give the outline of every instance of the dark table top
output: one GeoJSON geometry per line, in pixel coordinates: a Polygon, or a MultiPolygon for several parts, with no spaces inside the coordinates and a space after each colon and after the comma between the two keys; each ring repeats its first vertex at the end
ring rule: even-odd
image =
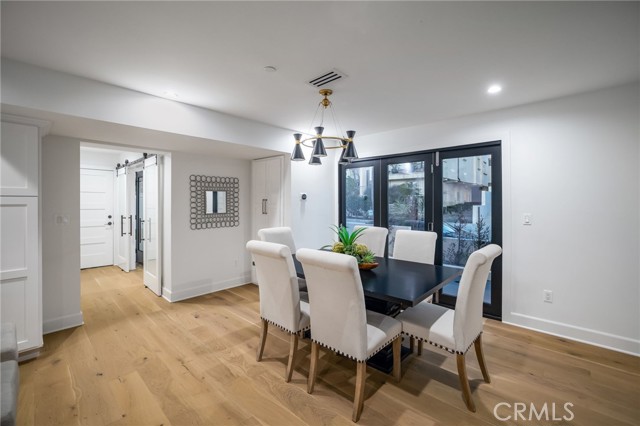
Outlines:
{"type": "MultiPolygon", "coordinates": [[[[404,261],[390,258],[375,258],[380,265],[372,270],[361,270],[360,274],[365,296],[376,299],[401,305],[403,309],[416,305],[438,291],[442,287],[452,281],[462,273],[462,269],[404,261]]],[[[298,277],[304,278],[304,273],[301,263],[294,257],[294,263],[298,277]]]]}

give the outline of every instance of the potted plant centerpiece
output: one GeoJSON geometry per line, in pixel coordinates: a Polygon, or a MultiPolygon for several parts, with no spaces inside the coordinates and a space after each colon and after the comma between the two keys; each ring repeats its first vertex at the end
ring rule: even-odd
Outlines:
{"type": "Polygon", "coordinates": [[[378,264],[375,259],[375,254],[364,244],[357,243],[356,241],[365,229],[366,228],[361,228],[357,229],[350,233],[347,228],[342,225],[338,226],[334,225],[332,228],[337,235],[338,241],[331,245],[328,245],[322,248],[330,248],[334,252],[350,255],[356,258],[358,265],[360,269],[372,269],[378,266],[378,264]]]}

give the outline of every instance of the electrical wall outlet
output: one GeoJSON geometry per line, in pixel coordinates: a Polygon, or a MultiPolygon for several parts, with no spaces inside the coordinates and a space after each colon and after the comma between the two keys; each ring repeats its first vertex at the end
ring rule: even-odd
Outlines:
{"type": "Polygon", "coordinates": [[[552,303],[553,301],[553,294],[551,290],[543,290],[543,298],[544,302],[548,303],[552,303]]]}

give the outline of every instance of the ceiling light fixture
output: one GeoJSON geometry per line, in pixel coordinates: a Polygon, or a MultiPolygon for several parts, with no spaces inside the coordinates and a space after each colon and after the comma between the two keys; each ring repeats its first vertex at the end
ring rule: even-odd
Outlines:
{"type": "Polygon", "coordinates": [[[497,84],[495,84],[488,87],[487,92],[489,94],[497,94],[501,92],[503,87],[497,84]]]}
{"type": "Polygon", "coordinates": [[[316,110],[312,123],[314,122],[320,108],[321,108],[321,116],[319,126],[314,127],[316,135],[302,140],[302,133],[294,133],[295,145],[291,157],[291,161],[304,161],[305,157],[302,150],[302,145],[312,149],[309,165],[321,165],[321,157],[327,157],[327,149],[342,149],[338,164],[347,164],[358,157],[353,140],[356,132],[353,130],[346,131],[346,136],[331,136],[323,135],[324,129],[324,118],[325,110],[329,109],[333,118],[334,124],[336,131],[340,131],[335,116],[332,103],[328,98],[333,92],[331,89],[321,89],[319,92],[324,98],[320,101],[316,110]],[[335,144],[331,146],[325,146],[324,141],[330,140],[335,144]]]}

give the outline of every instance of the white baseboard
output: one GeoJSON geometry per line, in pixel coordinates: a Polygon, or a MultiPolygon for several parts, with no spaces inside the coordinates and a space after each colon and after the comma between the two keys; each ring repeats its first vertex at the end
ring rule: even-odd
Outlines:
{"type": "Polygon", "coordinates": [[[503,316],[503,323],[509,324],[576,341],[636,356],[640,356],[640,340],[633,339],[591,329],[576,326],[522,314],[512,312],[506,320],[503,316]]]}
{"type": "Polygon", "coordinates": [[[43,334],[47,334],[66,329],[75,327],[80,326],[84,324],[82,311],[75,314],[67,315],[44,321],[43,324],[43,334]]]}
{"type": "Polygon", "coordinates": [[[170,302],[175,302],[188,299],[210,293],[247,284],[251,282],[251,275],[249,271],[241,276],[228,280],[216,282],[213,282],[209,280],[204,280],[182,284],[179,289],[172,291],[165,288],[162,289],[162,297],[163,297],[170,302]]]}

